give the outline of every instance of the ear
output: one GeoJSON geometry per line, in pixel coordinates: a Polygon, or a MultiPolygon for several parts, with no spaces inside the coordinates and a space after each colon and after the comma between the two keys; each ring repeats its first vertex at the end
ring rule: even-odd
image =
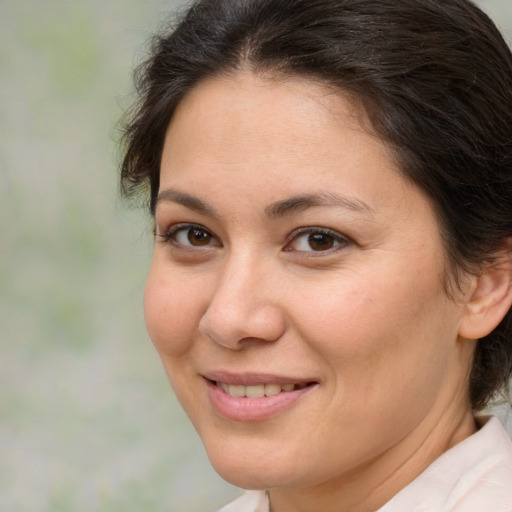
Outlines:
{"type": "Polygon", "coordinates": [[[512,240],[509,240],[508,249],[504,250],[499,259],[491,266],[486,267],[482,274],[474,277],[468,299],[465,305],[465,312],[459,328],[459,335],[464,338],[477,340],[491,333],[499,324],[510,309],[512,304],[512,240]]]}

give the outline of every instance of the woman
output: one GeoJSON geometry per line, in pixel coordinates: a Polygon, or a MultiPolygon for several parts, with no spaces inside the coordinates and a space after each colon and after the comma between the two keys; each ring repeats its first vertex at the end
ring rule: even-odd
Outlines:
{"type": "Polygon", "coordinates": [[[171,33],[156,39],[150,60],[139,70],[140,103],[127,126],[122,182],[126,194],[144,186],[155,221],[155,246],[144,299],[147,326],[176,394],[201,437],[214,468],[229,482],[251,491],[223,511],[512,511],[512,446],[499,421],[476,414],[509,381],[512,365],[512,54],[491,21],[468,0],[204,0],[195,3],[171,33]]]}

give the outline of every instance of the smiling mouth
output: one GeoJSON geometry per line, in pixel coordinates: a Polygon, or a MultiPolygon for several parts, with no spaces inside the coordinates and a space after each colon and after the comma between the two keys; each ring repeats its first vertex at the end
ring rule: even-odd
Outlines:
{"type": "Polygon", "coordinates": [[[303,389],[314,384],[315,383],[288,383],[284,384],[272,383],[256,385],[234,385],[218,381],[212,382],[225,393],[233,397],[260,398],[274,396],[284,392],[290,392],[303,389]]]}
{"type": "Polygon", "coordinates": [[[319,385],[319,381],[313,381],[261,374],[234,374],[221,371],[202,376],[206,381],[209,400],[216,414],[234,421],[249,422],[263,421],[280,414],[303,400],[319,385]]]}

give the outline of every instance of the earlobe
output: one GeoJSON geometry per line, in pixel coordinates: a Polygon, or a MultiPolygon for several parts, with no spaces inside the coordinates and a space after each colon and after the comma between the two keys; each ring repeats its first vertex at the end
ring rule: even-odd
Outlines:
{"type": "Polygon", "coordinates": [[[480,275],[475,277],[470,296],[465,306],[465,312],[459,330],[459,335],[464,338],[471,339],[479,339],[487,335],[495,329],[510,309],[512,304],[512,252],[508,249],[494,265],[489,267],[480,275]]]}

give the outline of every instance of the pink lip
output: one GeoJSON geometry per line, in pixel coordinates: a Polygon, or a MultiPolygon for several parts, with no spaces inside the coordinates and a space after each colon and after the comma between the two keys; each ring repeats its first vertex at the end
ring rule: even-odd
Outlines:
{"type": "Polygon", "coordinates": [[[289,377],[279,375],[260,373],[242,373],[238,374],[224,371],[216,371],[203,374],[203,377],[211,381],[222,382],[226,384],[250,386],[251,385],[280,384],[280,385],[289,384],[305,384],[313,382],[315,379],[309,379],[289,377]]]}
{"type": "Polygon", "coordinates": [[[223,416],[233,420],[245,422],[262,421],[270,418],[280,413],[294,405],[313,389],[317,386],[316,382],[303,388],[290,391],[284,391],[276,395],[258,398],[236,397],[229,395],[216,385],[216,381],[222,382],[226,384],[247,386],[267,384],[312,383],[303,379],[295,379],[264,374],[234,374],[222,372],[215,372],[204,376],[210,401],[216,412],[223,416]]]}

